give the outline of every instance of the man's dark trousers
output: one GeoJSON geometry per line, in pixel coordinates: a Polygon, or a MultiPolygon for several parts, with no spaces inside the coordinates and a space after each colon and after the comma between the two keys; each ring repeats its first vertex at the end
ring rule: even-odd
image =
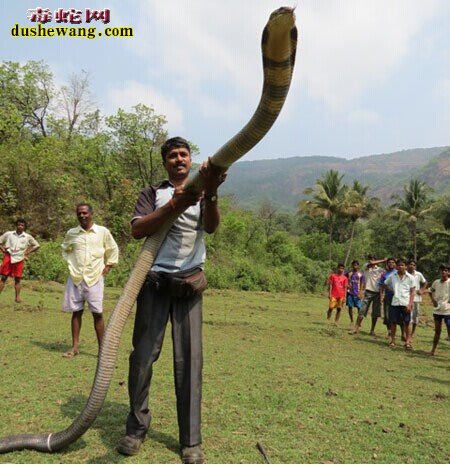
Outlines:
{"type": "Polygon", "coordinates": [[[183,298],[174,298],[165,290],[156,290],[151,282],[146,281],[138,297],[133,337],[133,351],[130,357],[129,382],[130,410],[127,420],[127,435],[144,437],[150,425],[151,415],[148,405],[153,362],[159,357],[169,316],[172,324],[172,336],[174,356],[174,371],[180,443],[185,446],[193,446],[201,443],[201,397],[202,373],[202,295],[183,298]]]}

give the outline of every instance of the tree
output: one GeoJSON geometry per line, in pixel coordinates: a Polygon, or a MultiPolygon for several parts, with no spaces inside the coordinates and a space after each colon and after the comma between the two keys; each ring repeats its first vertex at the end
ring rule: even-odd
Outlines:
{"type": "Polygon", "coordinates": [[[70,139],[77,123],[79,123],[80,117],[88,113],[92,106],[89,88],[89,73],[83,70],[79,75],[74,74],[70,77],[68,85],[61,88],[61,99],[66,115],[67,121],[68,139],[70,139]]]}
{"type": "Polygon", "coordinates": [[[12,62],[3,62],[0,66],[0,90],[2,106],[9,104],[14,105],[22,118],[22,127],[27,126],[33,130],[37,130],[45,137],[47,136],[46,125],[46,119],[50,103],[54,94],[53,85],[53,76],[47,65],[40,61],[30,61],[22,66],[18,63],[12,62]]]}
{"type": "Polygon", "coordinates": [[[425,183],[416,179],[410,180],[409,184],[404,186],[404,197],[400,199],[397,195],[398,202],[393,205],[393,209],[400,218],[405,219],[409,227],[412,239],[414,260],[417,260],[417,224],[433,209],[427,195],[430,189],[428,185],[425,183]]]}
{"type": "Polygon", "coordinates": [[[322,216],[326,218],[328,222],[329,244],[329,258],[330,262],[332,258],[332,246],[334,227],[336,219],[343,215],[345,203],[345,197],[348,187],[342,181],[344,175],[334,170],[330,170],[317,180],[314,188],[309,188],[305,189],[304,193],[314,195],[311,200],[302,201],[300,204],[301,211],[311,214],[313,216],[322,216]]]}
{"type": "Polygon", "coordinates": [[[265,234],[267,241],[272,234],[274,229],[274,224],[276,216],[276,208],[267,200],[262,201],[259,209],[258,216],[261,220],[264,227],[265,234]]]}
{"type": "Polygon", "coordinates": [[[168,122],[164,116],[156,114],[154,108],[139,104],[133,107],[133,112],[126,112],[120,108],[115,115],[106,118],[106,124],[111,129],[111,133],[116,146],[115,150],[122,159],[126,176],[130,179],[137,179],[142,188],[152,184],[162,176],[162,166],[160,162],[160,158],[159,149],[167,137],[167,133],[163,126],[168,122]]]}
{"type": "Polygon", "coordinates": [[[375,211],[379,208],[379,199],[374,197],[370,198],[366,195],[369,189],[369,185],[362,185],[359,181],[354,180],[352,188],[348,190],[345,202],[344,213],[351,221],[351,232],[347,251],[344,263],[346,266],[351,252],[355,229],[356,224],[358,220],[367,218],[375,211]]]}

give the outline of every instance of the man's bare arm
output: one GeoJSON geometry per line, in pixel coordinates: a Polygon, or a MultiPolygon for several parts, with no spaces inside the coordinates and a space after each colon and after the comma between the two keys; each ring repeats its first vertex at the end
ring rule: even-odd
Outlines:
{"type": "Polygon", "coordinates": [[[202,163],[199,172],[203,179],[204,193],[203,227],[206,233],[211,234],[216,230],[220,222],[220,213],[218,208],[217,197],[213,202],[212,198],[217,196],[218,187],[226,180],[226,173],[224,173],[222,169],[216,167],[211,164],[210,157],[207,161],[202,163]]]}
{"type": "Polygon", "coordinates": [[[140,239],[144,237],[151,236],[159,230],[172,214],[175,210],[179,215],[185,210],[199,201],[200,195],[196,194],[188,193],[183,190],[183,186],[181,186],[176,188],[173,196],[168,203],[149,214],[134,220],[132,224],[132,236],[136,239],[140,239]]]}

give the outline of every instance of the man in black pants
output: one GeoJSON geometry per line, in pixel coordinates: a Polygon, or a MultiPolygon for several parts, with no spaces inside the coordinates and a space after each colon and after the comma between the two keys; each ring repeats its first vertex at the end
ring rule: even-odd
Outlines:
{"type": "Polygon", "coordinates": [[[204,184],[204,195],[196,195],[184,191],[184,184],[187,180],[192,163],[189,144],[183,138],[175,137],[166,141],[161,149],[163,163],[168,175],[168,180],[143,190],[137,202],[132,220],[132,236],[137,239],[155,234],[174,210],[181,213],[169,231],[158,253],[137,300],[137,309],[133,337],[133,351],[130,357],[129,384],[130,410],[127,420],[126,435],[119,441],[117,450],[124,455],[133,455],[137,454],[149,428],[151,417],[148,402],[153,363],[158,359],[162,346],[166,325],[171,317],[174,357],[174,366],[179,432],[183,463],[203,463],[204,455],[201,446],[202,331],[202,291],[206,285],[203,270],[206,255],[203,233],[213,233],[219,225],[220,217],[217,205],[217,189],[227,176],[208,162],[202,164],[200,171],[204,184]]]}

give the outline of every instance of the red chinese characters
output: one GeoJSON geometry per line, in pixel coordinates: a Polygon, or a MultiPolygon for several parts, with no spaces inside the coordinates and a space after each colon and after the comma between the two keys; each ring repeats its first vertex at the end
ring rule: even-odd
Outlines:
{"type": "Polygon", "coordinates": [[[27,10],[27,18],[32,22],[38,22],[43,24],[46,23],[51,22],[52,18],[52,13],[50,9],[48,8],[44,8],[38,7],[36,8],[27,10]]]}
{"type": "Polygon", "coordinates": [[[89,23],[94,20],[97,21],[101,20],[104,24],[108,24],[110,21],[110,10],[107,8],[100,10],[90,9],[86,8],[85,13],[85,20],[88,24],[89,23]]]}
{"type": "Polygon", "coordinates": [[[61,8],[59,8],[59,9],[55,11],[55,21],[58,23],[63,23],[61,22],[68,23],[66,22],[73,24],[81,24],[82,22],[82,11],[80,10],[76,10],[75,8],[71,8],[67,10],[65,10],[61,8]]]}
{"type": "Polygon", "coordinates": [[[96,9],[86,8],[83,17],[83,11],[75,8],[65,9],[59,8],[53,12],[48,8],[37,7],[37,8],[27,10],[27,18],[32,22],[48,23],[52,21],[53,18],[56,23],[82,24],[84,18],[85,23],[90,23],[93,21],[100,21],[107,25],[110,21],[110,9],[106,8],[100,10],[96,9]]]}

